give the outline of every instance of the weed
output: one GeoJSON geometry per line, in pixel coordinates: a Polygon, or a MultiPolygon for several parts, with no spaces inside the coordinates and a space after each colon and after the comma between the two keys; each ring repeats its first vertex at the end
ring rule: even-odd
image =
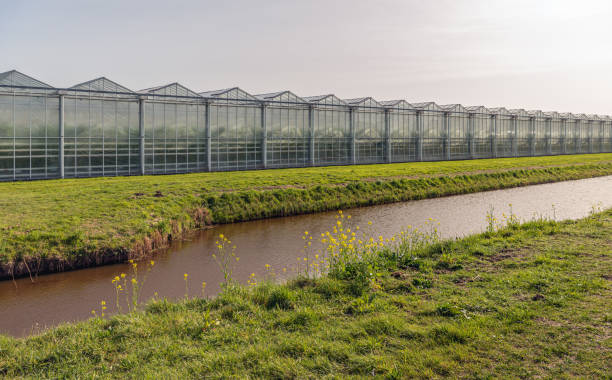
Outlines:
{"type": "Polygon", "coordinates": [[[227,286],[232,280],[232,276],[234,264],[239,261],[239,257],[236,256],[235,251],[236,247],[227,237],[222,234],[220,234],[217,241],[215,243],[218,250],[216,254],[211,255],[219,267],[222,273],[224,278],[223,287],[227,286]]]}

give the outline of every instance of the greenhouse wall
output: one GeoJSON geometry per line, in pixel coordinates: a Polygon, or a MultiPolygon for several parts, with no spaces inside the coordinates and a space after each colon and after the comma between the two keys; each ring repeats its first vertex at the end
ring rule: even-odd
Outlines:
{"type": "Polygon", "coordinates": [[[612,122],[609,118],[605,117],[602,123],[601,146],[601,152],[612,152],[612,122]]]}
{"type": "Polygon", "coordinates": [[[493,117],[490,111],[484,107],[480,107],[466,107],[469,113],[471,128],[471,143],[470,152],[471,158],[487,158],[495,156],[493,149],[494,127],[493,117]]]}
{"type": "Polygon", "coordinates": [[[358,102],[351,100],[346,101],[350,104],[354,105],[352,112],[352,120],[355,152],[353,158],[353,163],[363,163],[365,164],[386,162],[386,148],[385,144],[386,138],[386,111],[378,103],[371,99],[365,99],[358,102]]]}
{"type": "Polygon", "coordinates": [[[446,160],[447,131],[444,112],[434,103],[430,103],[426,106],[417,106],[421,111],[417,114],[420,124],[419,135],[417,141],[419,147],[419,160],[426,161],[446,160]]]}
{"type": "Polygon", "coordinates": [[[418,123],[417,112],[410,107],[410,104],[402,100],[398,101],[381,102],[388,110],[387,115],[389,127],[389,153],[391,162],[407,162],[417,160],[418,123]]]}
{"type": "Polygon", "coordinates": [[[343,101],[332,95],[307,98],[305,99],[314,104],[310,108],[312,126],[310,165],[338,165],[349,164],[351,161],[351,111],[347,104],[343,101]]]}
{"type": "Polygon", "coordinates": [[[343,100],[331,94],[301,98],[289,91],[252,96],[238,87],[198,93],[176,83],[134,92],[106,78],[99,78],[67,88],[56,88],[16,71],[0,74],[0,181],[43,179],[244,170],[254,169],[467,159],[586,153],[612,152],[612,119],[608,116],[477,107],[464,107],[458,104],[438,105],[432,102],[410,103],[404,100],[378,101],[369,97],[343,100]]]}
{"type": "Polygon", "coordinates": [[[514,119],[507,109],[503,108],[496,108],[491,110],[491,114],[493,115],[494,129],[495,134],[494,138],[495,148],[495,157],[514,157],[514,152],[515,138],[514,119]]]}

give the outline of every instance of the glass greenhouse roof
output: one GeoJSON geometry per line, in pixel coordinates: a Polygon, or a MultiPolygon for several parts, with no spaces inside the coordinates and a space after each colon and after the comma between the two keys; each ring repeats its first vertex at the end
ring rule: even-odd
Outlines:
{"type": "Polygon", "coordinates": [[[442,110],[450,112],[464,112],[467,110],[460,104],[449,104],[445,105],[441,105],[439,106],[442,110]]]}
{"type": "Polygon", "coordinates": [[[95,79],[78,84],[69,88],[72,89],[92,91],[108,92],[113,93],[133,93],[135,92],[105,77],[101,77],[95,79]]]}
{"type": "Polygon", "coordinates": [[[403,109],[409,109],[414,108],[411,104],[406,101],[402,99],[397,99],[395,100],[391,100],[383,101],[379,102],[382,106],[403,109]]]}
{"type": "Polygon", "coordinates": [[[370,97],[362,97],[346,99],[342,99],[332,94],[326,94],[304,97],[299,96],[289,90],[254,95],[247,92],[238,87],[232,87],[218,90],[206,91],[198,93],[178,83],[174,83],[148,88],[136,92],[105,77],[100,77],[66,88],[59,88],[53,87],[39,80],[15,70],[0,73],[0,86],[4,88],[12,88],[11,91],[21,88],[39,89],[43,92],[62,90],[90,92],[101,96],[110,95],[126,97],[137,97],[143,94],[154,96],[181,98],[206,99],[210,101],[241,102],[251,102],[260,104],[265,101],[291,104],[295,104],[301,107],[306,107],[313,104],[335,106],[345,106],[400,109],[410,111],[466,112],[529,117],[568,118],[590,120],[612,120],[608,115],[560,113],[555,111],[545,112],[538,110],[513,109],[509,110],[503,107],[487,108],[483,106],[475,106],[465,107],[460,104],[439,105],[434,102],[420,102],[410,103],[402,99],[378,101],[370,97]]]}
{"type": "Polygon", "coordinates": [[[382,105],[377,101],[375,100],[371,97],[358,97],[360,98],[343,99],[347,104],[355,106],[364,106],[379,107],[382,105]]]}
{"type": "Polygon", "coordinates": [[[511,109],[509,110],[510,114],[517,116],[528,116],[528,112],[523,109],[511,109]]]}
{"type": "Polygon", "coordinates": [[[470,113],[491,113],[489,109],[483,106],[467,106],[469,107],[465,107],[466,111],[470,113]]]}
{"type": "Polygon", "coordinates": [[[416,103],[410,103],[415,109],[422,110],[441,111],[442,109],[434,102],[418,102],[416,103]]]}
{"type": "Polygon", "coordinates": [[[253,102],[259,102],[258,98],[237,87],[228,88],[219,90],[208,91],[199,93],[199,95],[205,98],[212,98],[214,103],[220,101],[228,103],[237,104],[245,104],[245,100],[246,101],[252,101],[250,102],[246,102],[246,104],[253,104],[253,102]]]}
{"type": "Polygon", "coordinates": [[[527,113],[529,116],[538,117],[544,117],[544,113],[540,110],[531,110],[527,111],[527,113]]]}
{"type": "Polygon", "coordinates": [[[496,107],[494,108],[489,108],[489,112],[493,113],[494,114],[507,115],[511,113],[504,107],[496,107]]]}
{"type": "Polygon", "coordinates": [[[550,112],[546,112],[542,113],[545,114],[543,115],[549,118],[553,118],[556,119],[560,117],[560,114],[558,112],[554,111],[548,111],[550,112]]]}
{"type": "Polygon", "coordinates": [[[237,100],[259,100],[255,96],[250,94],[243,90],[238,87],[229,88],[218,90],[200,92],[199,95],[206,98],[217,98],[237,100]]]}
{"type": "Polygon", "coordinates": [[[160,95],[178,97],[201,97],[199,94],[176,82],[170,84],[144,89],[137,92],[142,93],[160,95]]]}
{"type": "Polygon", "coordinates": [[[0,74],[0,85],[5,86],[28,87],[32,87],[52,89],[50,85],[22,73],[16,70],[12,70],[0,74]]]}
{"type": "Polygon", "coordinates": [[[287,90],[283,91],[254,95],[259,99],[271,101],[286,102],[307,103],[307,101],[291,92],[287,90]]]}
{"type": "Polygon", "coordinates": [[[304,97],[303,99],[311,103],[331,105],[342,105],[347,106],[348,104],[344,101],[336,96],[332,94],[328,94],[324,95],[321,95],[304,97]]]}

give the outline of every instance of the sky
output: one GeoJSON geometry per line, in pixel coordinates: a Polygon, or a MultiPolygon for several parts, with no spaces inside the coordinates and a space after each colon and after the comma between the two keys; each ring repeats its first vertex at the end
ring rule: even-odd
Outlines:
{"type": "Polygon", "coordinates": [[[612,2],[597,0],[568,1],[562,0],[422,0],[277,0],[239,1],[77,0],[33,1],[0,0],[0,72],[15,69],[57,87],[68,87],[103,75],[133,90],[174,82],[178,82],[197,92],[237,86],[253,94],[289,90],[301,96],[333,93],[342,98],[370,96],[378,100],[404,99],[410,102],[434,101],[440,104],[460,103],[466,106],[477,105],[581,113],[612,114],[612,2]]]}

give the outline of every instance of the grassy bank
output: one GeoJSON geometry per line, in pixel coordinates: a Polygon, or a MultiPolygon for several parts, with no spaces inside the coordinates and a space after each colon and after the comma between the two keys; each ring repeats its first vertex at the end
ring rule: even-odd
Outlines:
{"type": "Polygon", "coordinates": [[[612,174],[612,154],[536,157],[501,159],[293,169],[221,173],[205,173],[182,175],[84,179],[10,183],[0,183],[0,279],[115,262],[145,255],[185,232],[208,224],[231,222],[425,198],[612,174]]]}
{"type": "Polygon", "coordinates": [[[227,286],[225,292],[215,299],[193,299],[175,303],[158,300],[133,313],[64,326],[28,339],[0,338],[0,376],[47,378],[81,377],[146,378],[309,378],[334,377],[435,378],[439,377],[472,378],[609,378],[612,355],[612,210],[577,221],[557,223],[542,220],[520,225],[510,219],[506,228],[455,241],[438,242],[430,235],[414,232],[401,234],[384,243],[365,239],[363,243],[351,242],[350,226],[340,225],[326,238],[329,275],[315,279],[303,277],[280,286],[264,282],[250,287],[227,286]]]}

